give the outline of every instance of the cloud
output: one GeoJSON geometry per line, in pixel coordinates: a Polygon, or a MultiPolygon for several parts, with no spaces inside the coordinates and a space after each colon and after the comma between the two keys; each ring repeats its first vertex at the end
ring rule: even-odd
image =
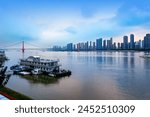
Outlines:
{"type": "Polygon", "coordinates": [[[77,32],[75,28],[70,26],[71,27],[68,27],[64,30],[67,32],[72,34],[76,34],[77,32]]]}
{"type": "Polygon", "coordinates": [[[47,30],[44,31],[42,31],[41,34],[42,37],[40,38],[45,39],[55,39],[60,38],[60,39],[68,34],[63,31],[47,30]]]}
{"type": "Polygon", "coordinates": [[[4,6],[0,12],[2,13],[1,18],[0,25],[0,37],[11,41],[13,36],[13,41],[18,40],[26,39],[27,40],[32,40],[41,44],[56,44],[60,43],[65,44],[71,42],[77,43],[83,41],[91,40],[95,41],[95,39],[100,37],[105,38],[115,37],[122,36],[131,32],[138,30],[146,30],[150,29],[150,13],[149,15],[150,8],[149,1],[139,1],[131,0],[133,1],[125,0],[103,1],[96,0],[92,1],[81,0],[77,1],[71,1],[65,0],[65,2],[57,2],[57,3],[49,1],[45,2],[39,2],[41,1],[35,2],[26,1],[27,7],[23,4],[17,2],[17,6],[15,6],[15,3],[9,3],[10,8],[6,10],[4,6]]]}
{"type": "Polygon", "coordinates": [[[69,15],[66,17],[59,16],[62,18],[57,18],[56,21],[54,17],[52,18],[48,16],[36,18],[30,18],[31,21],[35,28],[36,26],[38,31],[37,36],[39,41],[48,41],[51,43],[58,43],[63,42],[61,43],[67,42],[67,43],[71,42],[75,42],[76,43],[80,41],[86,41],[97,37],[101,30],[104,31],[108,31],[108,29],[114,25],[112,21],[109,20],[113,17],[114,17],[116,10],[115,10],[106,14],[101,12],[95,12],[91,17],[87,18],[82,16],[80,11],[76,12],[73,16],[71,15],[69,15]]]}
{"type": "Polygon", "coordinates": [[[141,26],[137,26],[130,28],[130,30],[125,29],[127,30],[122,33],[115,36],[114,37],[114,41],[119,42],[123,42],[123,36],[126,35],[128,36],[128,41],[130,41],[130,34],[134,34],[135,40],[136,41],[143,40],[145,35],[150,32],[149,29],[142,28],[141,26]]]}
{"type": "Polygon", "coordinates": [[[148,1],[127,1],[125,2],[123,3],[125,4],[121,4],[123,5],[119,8],[115,18],[114,18],[118,23],[119,25],[124,26],[130,26],[128,27],[134,26],[141,25],[145,23],[150,22],[150,16],[149,12],[150,10],[150,6],[147,4],[150,4],[150,2],[148,1]]]}
{"type": "Polygon", "coordinates": [[[81,15],[85,18],[90,18],[94,16],[97,11],[96,10],[92,8],[86,7],[87,8],[82,8],[81,11],[81,15]]]}

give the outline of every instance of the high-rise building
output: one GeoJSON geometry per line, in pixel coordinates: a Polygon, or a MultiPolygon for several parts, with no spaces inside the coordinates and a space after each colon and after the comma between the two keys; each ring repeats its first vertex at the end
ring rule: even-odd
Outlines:
{"type": "Polygon", "coordinates": [[[81,51],[85,50],[85,46],[84,43],[80,43],[80,49],[81,51]]]}
{"type": "Polygon", "coordinates": [[[80,43],[78,43],[77,46],[77,51],[80,51],[80,43]]]}
{"type": "Polygon", "coordinates": [[[123,49],[128,49],[128,36],[124,36],[123,39],[123,49]]]}
{"type": "Polygon", "coordinates": [[[121,49],[124,49],[124,43],[121,43],[121,49]]]}
{"type": "Polygon", "coordinates": [[[106,49],[106,40],[104,40],[103,43],[103,49],[106,49]]]}
{"type": "Polygon", "coordinates": [[[135,43],[135,49],[141,49],[141,40],[137,41],[135,43]]]}
{"type": "Polygon", "coordinates": [[[146,49],[150,49],[150,34],[146,34],[146,36],[144,38],[144,48],[146,49]]]}
{"type": "Polygon", "coordinates": [[[90,50],[92,50],[92,41],[90,41],[89,51],[90,50]]]}
{"type": "Polygon", "coordinates": [[[88,51],[89,49],[89,44],[88,40],[85,44],[85,50],[88,51]]]}
{"type": "Polygon", "coordinates": [[[102,50],[102,38],[98,39],[96,41],[96,50],[102,50]]]}
{"type": "Polygon", "coordinates": [[[114,42],[112,50],[113,49],[117,49],[116,44],[116,42],[114,42]]]}
{"type": "Polygon", "coordinates": [[[144,40],[142,40],[142,48],[144,48],[144,40]]]}
{"type": "Polygon", "coordinates": [[[110,38],[110,40],[107,40],[107,49],[110,49],[108,50],[113,49],[113,38],[110,38]]]}
{"type": "Polygon", "coordinates": [[[142,47],[142,42],[143,41],[139,40],[139,46],[140,50],[142,47]]]}
{"type": "Polygon", "coordinates": [[[96,50],[96,46],[94,41],[93,44],[93,50],[96,50]]]}
{"type": "Polygon", "coordinates": [[[73,43],[69,43],[68,45],[67,43],[67,51],[73,51],[73,43]]]}
{"type": "Polygon", "coordinates": [[[121,45],[118,41],[118,49],[121,49],[121,45]]]}
{"type": "Polygon", "coordinates": [[[134,49],[134,45],[135,47],[134,42],[134,34],[131,34],[130,37],[130,49],[134,49]]]}
{"type": "Polygon", "coordinates": [[[110,41],[110,49],[113,49],[113,38],[111,36],[110,41]]]}
{"type": "Polygon", "coordinates": [[[107,49],[110,49],[110,40],[107,40],[107,49]]]}
{"type": "Polygon", "coordinates": [[[61,51],[63,49],[59,46],[53,46],[52,50],[55,51],[61,51]]]}
{"type": "Polygon", "coordinates": [[[74,44],[73,50],[76,51],[76,45],[74,44]]]}

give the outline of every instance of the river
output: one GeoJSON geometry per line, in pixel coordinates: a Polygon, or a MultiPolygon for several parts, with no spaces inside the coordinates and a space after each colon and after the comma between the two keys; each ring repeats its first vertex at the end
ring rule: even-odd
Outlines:
{"type": "Polygon", "coordinates": [[[44,58],[55,59],[59,59],[62,66],[62,68],[72,70],[72,76],[68,77],[61,78],[50,83],[44,83],[31,81],[16,75],[12,75],[8,82],[6,86],[7,87],[21,93],[26,95],[34,99],[43,100],[51,100],[59,99],[66,100],[79,99],[83,100],[87,99],[92,100],[98,99],[99,100],[103,100],[112,99],[110,100],[118,99],[116,100],[123,99],[138,99],[136,100],[143,99],[150,99],[150,59],[145,59],[138,56],[145,54],[143,52],[125,51],[116,52],[118,51],[111,51],[89,52],[61,52],[39,51],[35,50],[31,51],[27,50],[23,55],[20,51],[12,50],[10,51],[6,51],[6,55],[10,60],[4,63],[9,67],[13,65],[18,63],[20,58],[25,57],[32,55],[38,55],[44,58]]]}

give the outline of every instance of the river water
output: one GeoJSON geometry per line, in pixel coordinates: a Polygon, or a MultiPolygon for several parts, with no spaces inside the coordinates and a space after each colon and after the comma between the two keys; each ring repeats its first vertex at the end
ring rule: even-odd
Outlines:
{"type": "Polygon", "coordinates": [[[145,59],[138,56],[145,54],[142,52],[131,52],[127,51],[121,52],[113,51],[91,52],[58,52],[38,51],[32,50],[34,51],[26,51],[24,55],[19,51],[13,50],[11,51],[6,51],[6,55],[10,60],[4,63],[9,67],[13,65],[18,63],[20,58],[25,57],[32,55],[38,55],[42,57],[42,58],[59,59],[62,66],[62,68],[68,69],[72,71],[72,76],[68,77],[61,78],[52,82],[48,83],[35,82],[31,80],[26,79],[16,75],[12,75],[9,81],[6,86],[7,87],[26,95],[34,99],[42,99],[46,100],[53,99],[97,99],[101,100],[110,99],[150,99],[150,59],[145,59]]]}

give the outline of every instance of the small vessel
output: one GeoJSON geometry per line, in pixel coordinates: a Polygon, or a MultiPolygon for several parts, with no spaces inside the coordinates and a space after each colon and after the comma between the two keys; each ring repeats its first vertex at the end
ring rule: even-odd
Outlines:
{"type": "Polygon", "coordinates": [[[51,77],[55,77],[56,76],[52,73],[47,74],[51,77]]]}
{"type": "Polygon", "coordinates": [[[42,74],[42,71],[39,69],[34,69],[30,72],[34,75],[38,75],[42,74]]]}
{"type": "Polygon", "coordinates": [[[69,70],[65,70],[64,69],[60,70],[60,71],[55,73],[55,75],[54,73],[55,77],[59,77],[70,76],[71,75],[71,71],[69,70]]]}
{"type": "Polygon", "coordinates": [[[26,66],[14,65],[15,66],[12,66],[11,65],[10,70],[12,70],[14,74],[19,74],[21,72],[32,72],[30,71],[34,69],[32,69],[28,66],[26,66]]]}
{"type": "Polygon", "coordinates": [[[150,58],[150,53],[148,53],[146,54],[139,57],[146,58],[150,58]]]}
{"type": "Polygon", "coordinates": [[[30,72],[28,72],[22,71],[24,72],[19,72],[19,75],[30,75],[30,72]]]}

